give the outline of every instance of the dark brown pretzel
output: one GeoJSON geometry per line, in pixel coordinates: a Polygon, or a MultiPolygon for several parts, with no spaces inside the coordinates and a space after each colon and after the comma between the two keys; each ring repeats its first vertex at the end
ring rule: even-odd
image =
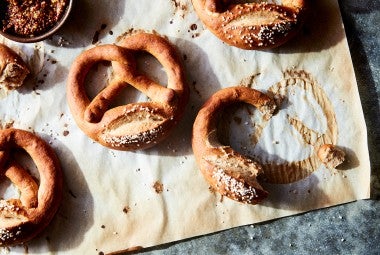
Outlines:
{"type": "Polygon", "coordinates": [[[181,118],[188,100],[188,88],[185,84],[184,73],[175,49],[167,40],[155,34],[140,33],[123,38],[118,45],[108,45],[98,46],[84,52],[76,59],[71,68],[68,80],[67,95],[69,106],[79,127],[92,139],[107,147],[120,150],[133,150],[151,147],[165,138],[181,118]],[[89,70],[94,64],[104,60],[111,61],[114,73],[113,79],[106,88],[102,91],[90,102],[84,90],[84,80],[89,70]],[[156,57],[166,70],[168,79],[168,87],[163,87],[137,71],[136,66],[135,51],[145,51],[156,57]],[[133,86],[151,98],[150,102],[133,103],[108,109],[110,104],[121,89],[129,85],[133,86]]]}
{"type": "Polygon", "coordinates": [[[15,129],[0,130],[0,178],[6,177],[20,190],[21,194],[19,199],[0,200],[0,246],[9,246],[25,242],[31,239],[41,232],[50,222],[57,211],[62,197],[62,175],[59,161],[51,147],[38,137],[30,132],[15,129]],[[39,172],[40,179],[38,185],[31,175],[12,159],[12,150],[18,148],[24,149],[31,157],[36,165],[39,172]]]}
{"type": "Polygon", "coordinates": [[[304,20],[305,12],[306,0],[283,0],[281,5],[263,2],[261,3],[240,3],[243,1],[233,0],[192,0],[194,8],[200,18],[207,28],[219,38],[230,45],[249,50],[271,48],[277,47],[287,41],[297,33],[304,20]]]}
{"type": "Polygon", "coordinates": [[[217,123],[221,113],[225,107],[237,102],[244,102],[252,105],[256,107],[263,113],[266,118],[270,118],[276,109],[276,105],[274,101],[264,94],[256,90],[245,87],[231,87],[220,90],[210,97],[198,113],[193,127],[192,146],[194,154],[201,171],[205,178],[212,188],[221,194],[239,202],[254,204],[258,203],[267,197],[267,193],[258,182],[256,178],[262,171],[261,165],[246,157],[234,151],[231,147],[220,144],[217,138],[217,123]]]}

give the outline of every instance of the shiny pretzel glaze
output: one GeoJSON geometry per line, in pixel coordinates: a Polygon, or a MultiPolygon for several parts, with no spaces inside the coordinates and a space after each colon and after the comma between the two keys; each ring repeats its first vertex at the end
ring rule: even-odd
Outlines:
{"type": "Polygon", "coordinates": [[[107,45],[97,46],[84,52],[76,58],[70,70],[67,87],[67,97],[70,109],[78,125],[90,138],[107,147],[119,150],[131,150],[144,149],[153,146],[168,136],[171,129],[175,126],[182,116],[188,100],[189,91],[185,83],[184,73],[175,49],[168,41],[159,35],[142,32],[122,38],[116,45],[107,45]],[[84,81],[91,67],[96,63],[105,60],[111,62],[114,73],[113,78],[105,89],[102,90],[91,102],[85,92],[84,81]],[[167,87],[161,86],[137,70],[136,55],[137,51],[145,51],[157,58],[167,72],[168,82],[167,87]],[[134,87],[149,97],[151,101],[147,102],[133,103],[108,109],[110,104],[122,89],[130,85],[134,87]]]}
{"type": "Polygon", "coordinates": [[[266,2],[256,3],[239,3],[233,0],[192,0],[194,8],[200,18],[207,28],[219,38],[229,45],[249,50],[273,48],[277,47],[285,43],[297,33],[303,23],[306,9],[306,0],[283,0],[281,5],[266,2]]]}
{"type": "Polygon", "coordinates": [[[262,168],[260,164],[234,151],[231,147],[220,144],[217,138],[217,125],[219,117],[225,107],[238,102],[244,102],[253,105],[263,113],[265,118],[270,118],[273,114],[277,107],[274,101],[264,94],[256,90],[245,87],[229,87],[221,90],[215,93],[204,105],[199,112],[193,125],[192,145],[193,151],[198,164],[206,180],[214,190],[218,191],[222,195],[237,201],[250,204],[257,204],[267,197],[267,193],[258,182],[256,178],[262,172],[262,168]]]}
{"type": "Polygon", "coordinates": [[[0,179],[6,177],[20,190],[21,194],[19,199],[0,200],[0,246],[9,246],[26,242],[38,235],[50,222],[57,211],[61,201],[62,193],[62,175],[59,161],[54,152],[45,142],[35,135],[29,132],[17,129],[6,129],[0,131],[0,179]],[[20,148],[25,150],[31,157],[37,167],[40,176],[39,185],[36,182],[23,167],[18,164],[12,154],[14,148],[20,148]]]}

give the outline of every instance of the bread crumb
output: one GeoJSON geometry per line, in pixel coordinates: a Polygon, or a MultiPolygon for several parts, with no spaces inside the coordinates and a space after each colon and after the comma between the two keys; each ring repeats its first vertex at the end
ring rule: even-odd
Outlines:
{"type": "Polygon", "coordinates": [[[125,206],[123,209],[123,211],[126,215],[130,210],[130,207],[129,206],[125,206]]]}
{"type": "Polygon", "coordinates": [[[159,194],[163,192],[164,188],[163,189],[163,184],[158,181],[157,181],[153,184],[153,188],[154,188],[156,193],[159,194]]]}
{"type": "Polygon", "coordinates": [[[345,152],[336,146],[335,146],[331,144],[323,144],[319,149],[317,154],[322,163],[328,168],[330,169],[334,169],[345,161],[345,152]]]}

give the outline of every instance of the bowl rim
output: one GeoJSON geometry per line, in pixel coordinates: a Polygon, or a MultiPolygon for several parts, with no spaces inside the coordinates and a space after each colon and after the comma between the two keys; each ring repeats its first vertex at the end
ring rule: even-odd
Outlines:
{"type": "Polygon", "coordinates": [[[71,12],[73,4],[73,0],[67,0],[68,4],[65,9],[65,11],[63,15],[59,21],[51,28],[42,34],[35,36],[29,37],[21,36],[10,34],[3,32],[0,28],[0,34],[5,37],[13,41],[19,42],[22,43],[32,43],[42,41],[46,39],[55,33],[61,28],[68,18],[71,12]]]}

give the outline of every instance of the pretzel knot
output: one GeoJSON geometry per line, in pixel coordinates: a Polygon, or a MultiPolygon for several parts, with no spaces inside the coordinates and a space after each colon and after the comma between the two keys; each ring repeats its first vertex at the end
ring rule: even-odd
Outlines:
{"type": "Polygon", "coordinates": [[[182,116],[188,100],[189,92],[185,82],[184,73],[175,49],[166,39],[155,34],[139,33],[121,39],[117,45],[105,45],[97,46],[84,52],[76,58],[70,70],[68,79],[67,94],[68,104],[77,124],[90,138],[107,147],[120,150],[132,150],[143,149],[153,146],[167,137],[171,129],[175,126],[182,116]],[[85,78],[92,66],[96,63],[104,60],[112,62],[113,74],[112,79],[105,88],[91,101],[86,94],[84,87],[85,78]],[[140,72],[137,68],[136,55],[140,51],[145,51],[157,58],[167,73],[167,87],[162,86],[140,72]],[[111,103],[123,88],[130,85],[134,87],[149,97],[150,102],[143,102],[131,103],[109,109],[111,103]]]}
{"type": "Polygon", "coordinates": [[[5,200],[0,198],[0,246],[9,246],[25,242],[31,239],[41,232],[50,222],[57,211],[61,201],[62,193],[62,175],[59,161],[51,147],[41,139],[35,135],[29,132],[17,129],[6,129],[0,131],[0,180],[6,177],[18,188],[21,194],[19,198],[5,200]],[[17,163],[12,155],[14,149],[22,149],[28,153],[34,162],[39,172],[39,186],[34,179],[22,166],[17,163]]]}
{"type": "Polygon", "coordinates": [[[266,119],[270,118],[276,110],[277,106],[271,98],[264,94],[256,90],[245,87],[230,87],[221,90],[212,95],[203,106],[196,117],[193,127],[192,146],[195,158],[206,180],[214,190],[225,196],[237,201],[250,204],[257,204],[267,197],[268,192],[263,189],[257,180],[257,176],[263,172],[262,166],[249,158],[238,153],[229,146],[225,146],[220,143],[217,137],[217,124],[221,114],[226,107],[238,102],[244,102],[257,107],[266,119]]]}
{"type": "Polygon", "coordinates": [[[244,1],[234,0],[192,0],[193,6],[199,17],[206,27],[220,39],[230,45],[249,50],[258,49],[275,48],[285,43],[297,33],[301,26],[304,20],[306,7],[306,0],[282,0],[282,5],[264,2],[241,3],[244,1]]]}

